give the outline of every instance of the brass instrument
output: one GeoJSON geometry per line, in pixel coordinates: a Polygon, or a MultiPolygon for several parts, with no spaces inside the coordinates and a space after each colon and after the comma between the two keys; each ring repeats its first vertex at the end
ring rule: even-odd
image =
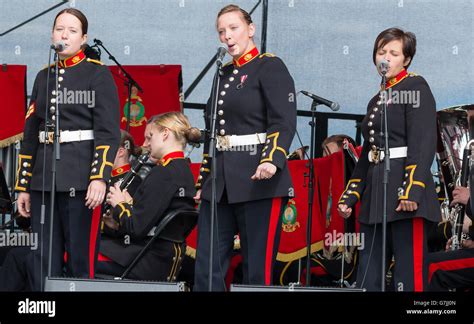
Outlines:
{"type": "MultiPolygon", "coordinates": [[[[465,212],[465,206],[461,204],[456,204],[454,207],[455,212],[453,216],[453,222],[451,242],[451,250],[458,250],[461,246],[462,236],[462,232],[464,220],[465,212]]],[[[474,140],[470,140],[464,149],[463,155],[463,159],[461,172],[459,176],[457,185],[459,185],[463,187],[467,187],[467,183],[469,175],[469,169],[471,150],[471,146],[474,142],[474,140]]]]}
{"type": "Polygon", "coordinates": [[[444,221],[449,221],[452,226],[452,242],[451,249],[455,250],[461,246],[462,236],[462,232],[465,210],[465,206],[459,203],[452,207],[450,203],[453,199],[453,191],[456,185],[466,187],[469,175],[469,170],[471,150],[474,141],[470,141],[469,125],[467,115],[467,109],[472,109],[473,105],[465,105],[448,108],[437,112],[438,122],[438,148],[437,157],[444,186],[445,196],[446,198],[441,205],[441,210],[444,221]]]}
{"type": "MultiPolygon", "coordinates": [[[[138,173],[143,166],[149,158],[150,154],[148,151],[147,153],[143,154],[138,157],[137,161],[131,169],[129,173],[120,181],[120,189],[121,191],[128,188],[135,178],[135,177],[139,176],[138,173]]],[[[104,205],[104,211],[103,215],[105,216],[109,216],[111,211],[111,205],[107,203],[107,204],[104,205]]]]}

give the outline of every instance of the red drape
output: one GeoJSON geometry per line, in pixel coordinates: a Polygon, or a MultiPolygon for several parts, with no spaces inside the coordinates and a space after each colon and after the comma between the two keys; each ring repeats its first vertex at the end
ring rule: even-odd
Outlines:
{"type": "MultiPolygon", "coordinates": [[[[315,176],[312,222],[311,253],[323,248],[328,238],[334,238],[333,232],[340,233],[344,231],[344,219],[337,214],[337,203],[344,189],[344,161],[343,152],[339,152],[326,157],[313,160],[315,176]]],[[[308,160],[296,160],[288,163],[294,186],[294,198],[290,199],[282,218],[281,236],[277,261],[286,262],[301,258],[306,256],[306,232],[308,212],[308,179],[305,175],[309,173],[308,160]]],[[[188,238],[188,254],[194,257],[197,235],[197,227],[188,238]]],[[[200,164],[194,162],[191,166],[193,174],[198,177],[200,164]]]]}
{"type": "MultiPolygon", "coordinates": [[[[181,90],[182,84],[181,65],[130,65],[123,67],[142,88],[144,92],[140,92],[136,87],[132,87],[130,119],[130,133],[134,138],[137,145],[142,145],[144,138],[144,132],[147,121],[151,116],[165,112],[172,111],[181,111],[181,90]]],[[[123,73],[117,66],[109,66],[117,86],[120,100],[121,114],[121,129],[126,129],[127,120],[128,102],[128,90],[123,73]]]]}
{"type": "Polygon", "coordinates": [[[21,138],[24,126],[26,102],[26,73],[27,69],[26,65],[2,65],[0,68],[0,114],[3,118],[0,118],[0,148],[7,146],[21,138]]]}

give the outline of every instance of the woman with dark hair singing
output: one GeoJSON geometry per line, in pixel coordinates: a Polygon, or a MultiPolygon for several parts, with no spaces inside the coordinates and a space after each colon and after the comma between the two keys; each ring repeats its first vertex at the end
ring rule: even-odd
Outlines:
{"type": "Polygon", "coordinates": [[[360,201],[359,223],[361,232],[365,241],[365,249],[361,251],[357,276],[358,286],[370,290],[380,290],[382,281],[381,268],[382,262],[389,263],[394,255],[395,263],[393,274],[395,291],[423,291],[427,284],[425,261],[427,254],[427,233],[429,222],[440,222],[440,210],[430,169],[435,155],[437,130],[435,101],[428,84],[423,77],[406,72],[416,53],[416,39],[414,34],[394,27],[381,32],[375,41],[373,51],[373,62],[377,67],[382,60],[387,60],[388,65],[386,90],[387,96],[381,91],[372,98],[367,107],[368,111],[362,123],[362,130],[365,140],[360,158],[337,207],[342,217],[349,217],[356,203],[360,201]],[[390,155],[390,170],[388,182],[387,203],[387,260],[382,260],[382,240],[384,153],[384,128],[382,110],[385,99],[387,104],[388,140],[390,155]]]}
{"type": "Polygon", "coordinates": [[[73,277],[94,277],[94,268],[100,220],[100,213],[92,213],[93,209],[101,205],[106,194],[106,183],[110,177],[113,163],[120,139],[119,124],[119,101],[115,84],[109,69],[100,62],[87,58],[83,51],[87,38],[88,20],[82,12],[73,8],[68,8],[59,12],[54,20],[52,32],[52,42],[56,44],[63,43],[58,50],[58,72],[53,65],[40,71],[35,79],[29,107],[25,118],[24,137],[19,156],[15,189],[18,193],[18,210],[22,216],[31,217],[32,230],[39,235],[40,248],[33,251],[33,290],[42,290],[41,283],[47,274],[50,235],[53,235],[51,275],[60,277],[63,273],[65,252],[67,252],[66,275],[73,277]],[[60,118],[59,127],[56,131],[59,137],[60,159],[56,161],[55,206],[50,206],[52,186],[51,175],[55,133],[50,125],[56,124],[56,109],[60,118]],[[41,223],[43,190],[44,187],[45,219],[43,231],[41,223]],[[53,233],[50,233],[50,208],[54,208],[53,233]],[[45,123],[49,127],[45,133],[45,123]]]}

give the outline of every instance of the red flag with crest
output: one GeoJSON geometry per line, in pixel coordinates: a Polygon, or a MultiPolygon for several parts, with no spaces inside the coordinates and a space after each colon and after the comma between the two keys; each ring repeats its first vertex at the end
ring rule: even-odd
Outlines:
{"type": "Polygon", "coordinates": [[[148,119],[154,115],[170,111],[181,111],[182,107],[180,98],[182,97],[182,78],[180,65],[126,65],[122,68],[139,84],[143,91],[139,91],[134,85],[131,89],[131,102],[129,103],[127,82],[123,72],[116,66],[109,67],[116,83],[120,99],[121,115],[121,129],[126,129],[127,123],[128,110],[130,109],[130,133],[134,138],[137,145],[142,145],[144,138],[144,132],[148,119]]]}

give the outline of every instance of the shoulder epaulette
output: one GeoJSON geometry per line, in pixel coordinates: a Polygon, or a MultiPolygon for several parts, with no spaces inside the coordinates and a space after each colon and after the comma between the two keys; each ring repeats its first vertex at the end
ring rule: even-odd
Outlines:
{"type": "Polygon", "coordinates": [[[226,62],[225,65],[224,63],[222,67],[225,67],[230,65],[234,62],[232,61],[228,61],[230,62],[226,62]]]}
{"type": "Polygon", "coordinates": [[[94,60],[94,59],[87,58],[87,61],[93,63],[100,65],[104,65],[104,63],[98,60],[94,60]]]}
{"type": "Polygon", "coordinates": [[[259,58],[268,57],[273,57],[277,56],[271,53],[264,53],[260,55],[259,54],[259,58]]]}
{"type": "Polygon", "coordinates": [[[410,78],[411,77],[419,76],[419,75],[413,72],[409,72],[408,74],[410,78]]]}

